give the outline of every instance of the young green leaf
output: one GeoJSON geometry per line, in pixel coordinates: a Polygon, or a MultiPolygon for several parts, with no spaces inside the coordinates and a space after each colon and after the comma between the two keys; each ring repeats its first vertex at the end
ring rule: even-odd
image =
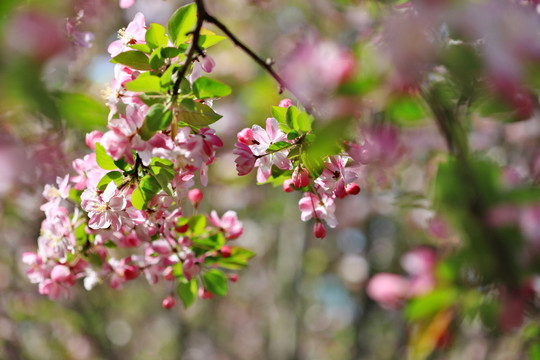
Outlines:
{"type": "Polygon", "coordinates": [[[118,63],[129,67],[136,70],[151,70],[151,67],[149,63],[149,59],[147,55],[142,52],[138,51],[127,51],[119,54],[112,59],[111,60],[112,63],[118,63]]]}
{"type": "Polygon", "coordinates": [[[173,117],[171,111],[162,104],[158,103],[151,106],[149,109],[145,118],[145,123],[150,131],[154,131],[165,130],[171,123],[173,117]]]}
{"type": "Polygon", "coordinates": [[[194,28],[197,21],[197,9],[195,4],[189,4],[178,9],[172,16],[169,21],[168,26],[168,33],[171,40],[175,46],[177,46],[185,42],[188,37],[188,33],[194,28]]]}
{"type": "Polygon", "coordinates": [[[289,143],[284,141],[280,141],[278,142],[273,144],[265,151],[270,152],[279,151],[286,148],[290,147],[292,145],[289,143]]]}
{"type": "Polygon", "coordinates": [[[215,45],[225,39],[226,39],[226,37],[210,34],[204,35],[206,34],[201,34],[199,38],[199,45],[202,49],[206,49],[210,47],[215,45]]]}
{"type": "Polygon", "coordinates": [[[157,48],[162,47],[167,45],[168,41],[165,28],[161,24],[152,23],[148,29],[145,35],[146,43],[153,48],[157,48]]]}
{"type": "Polygon", "coordinates": [[[146,209],[147,204],[161,189],[160,185],[155,178],[149,175],[145,175],[141,180],[138,187],[134,190],[132,194],[131,201],[134,207],[140,210],[146,209]]]}
{"type": "Polygon", "coordinates": [[[216,113],[208,106],[204,104],[196,102],[190,99],[183,99],[179,107],[179,116],[181,120],[193,126],[198,127],[202,127],[207,126],[219,120],[222,116],[216,113]]]}
{"type": "Polygon", "coordinates": [[[299,126],[298,125],[297,119],[300,113],[300,111],[294,106],[289,106],[286,111],[285,118],[286,116],[286,121],[289,126],[295,130],[300,130],[299,126]]]}
{"type": "Polygon", "coordinates": [[[111,181],[114,181],[118,187],[121,185],[123,177],[121,172],[117,171],[111,171],[103,176],[99,182],[97,186],[98,189],[103,191],[111,181]]]}
{"type": "Polygon", "coordinates": [[[231,93],[231,88],[227,85],[221,82],[205,77],[200,77],[193,83],[193,90],[197,98],[202,99],[224,97],[231,93]]]}
{"type": "Polygon", "coordinates": [[[106,152],[104,148],[100,143],[96,143],[95,147],[96,155],[96,161],[97,163],[102,169],[107,170],[113,170],[117,169],[117,167],[113,160],[106,152]]]}
{"type": "Polygon", "coordinates": [[[273,106],[272,109],[272,114],[275,119],[281,124],[281,123],[286,124],[286,116],[287,108],[279,107],[277,106],[273,106]]]}
{"type": "Polygon", "coordinates": [[[195,236],[200,235],[204,230],[206,226],[206,217],[203,215],[195,215],[197,216],[193,216],[190,218],[188,223],[190,228],[195,236]]]}
{"type": "Polygon", "coordinates": [[[203,274],[203,280],[206,288],[211,292],[216,295],[221,296],[226,296],[228,289],[228,285],[226,276],[219,270],[213,269],[203,274]]]}
{"type": "Polygon", "coordinates": [[[180,282],[177,289],[178,294],[184,305],[186,309],[190,307],[196,299],[197,295],[197,284],[196,279],[192,279],[188,282],[180,282]]]}
{"type": "Polygon", "coordinates": [[[161,92],[160,79],[159,77],[153,75],[149,72],[140,75],[134,80],[126,83],[125,85],[126,89],[130,91],[141,92],[157,92],[157,93],[161,92]]]}

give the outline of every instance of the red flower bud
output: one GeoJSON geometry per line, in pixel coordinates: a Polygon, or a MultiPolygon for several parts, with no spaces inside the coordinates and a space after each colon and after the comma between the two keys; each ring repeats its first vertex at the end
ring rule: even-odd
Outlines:
{"type": "Polygon", "coordinates": [[[294,191],[293,182],[293,180],[292,179],[288,179],[283,182],[283,190],[286,192],[290,192],[294,191]]]}
{"type": "Polygon", "coordinates": [[[350,195],[357,195],[361,190],[360,186],[355,183],[351,183],[347,185],[346,190],[347,194],[350,195]]]}
{"type": "Polygon", "coordinates": [[[321,222],[317,222],[314,227],[313,233],[314,231],[314,236],[321,239],[325,238],[326,234],[326,231],[324,226],[321,222]]]}
{"type": "Polygon", "coordinates": [[[201,202],[203,198],[203,194],[201,190],[197,189],[193,189],[188,192],[188,197],[191,202],[194,206],[196,206],[201,202]]]}
{"type": "Polygon", "coordinates": [[[222,246],[221,250],[220,248],[220,253],[223,258],[229,258],[231,255],[231,248],[228,246],[222,246]]]}
{"type": "Polygon", "coordinates": [[[170,295],[163,299],[162,305],[164,309],[170,309],[176,305],[176,299],[171,295],[170,295]]]}

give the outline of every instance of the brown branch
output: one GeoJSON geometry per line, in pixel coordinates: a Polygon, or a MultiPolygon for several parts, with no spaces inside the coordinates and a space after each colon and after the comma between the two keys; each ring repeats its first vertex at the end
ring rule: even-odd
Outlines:
{"type": "Polygon", "coordinates": [[[219,20],[207,12],[203,0],[195,0],[195,4],[196,2],[199,19],[213,24],[219,28],[230,40],[250,57],[276,80],[279,85],[279,92],[280,94],[286,89],[299,101],[308,113],[312,113],[314,111],[310,101],[299,94],[292,90],[291,86],[272,68],[272,64],[264,60],[260,57],[252,50],[242,42],[219,20]]]}

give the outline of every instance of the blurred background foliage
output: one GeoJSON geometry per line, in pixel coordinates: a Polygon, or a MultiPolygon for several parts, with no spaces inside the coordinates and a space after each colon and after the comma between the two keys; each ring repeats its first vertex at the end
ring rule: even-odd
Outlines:
{"type": "MultiPolygon", "coordinates": [[[[122,291],[113,291],[106,283],[88,292],[79,284],[70,299],[54,302],[38,294],[37,288],[26,279],[20,254],[35,247],[42,215],[39,211],[43,186],[69,171],[70,161],[87,153],[83,138],[87,131],[105,129],[108,112],[101,94],[113,78],[113,66],[105,49],[138,10],[144,13],[148,22],[165,23],[173,11],[188,1],[137,0],[132,8],[122,11],[114,0],[1,0],[0,5],[0,35],[2,39],[0,62],[0,283],[0,359],[10,359],[388,359],[417,358],[448,359],[524,359],[527,348],[531,359],[540,359],[538,316],[531,311],[519,330],[501,332],[497,325],[501,304],[488,292],[444,287],[408,307],[406,313],[383,310],[364,294],[368,276],[380,271],[401,272],[400,257],[407,250],[427,243],[450,255],[458,246],[459,233],[440,239],[425,230],[435,207],[458,231],[467,214],[460,212],[468,198],[461,193],[462,180],[451,162],[436,171],[446,145],[432,120],[430,107],[416,91],[400,91],[389,72],[392,55],[382,55],[377,37],[388,13],[404,1],[316,0],[207,0],[208,9],[263,58],[273,58],[278,69],[285,67],[296,47],[313,39],[331,40],[351,49],[357,62],[354,75],[321,99],[316,116],[322,127],[332,119],[355,118],[358,107],[368,111],[373,122],[389,122],[403,128],[403,142],[409,146],[407,159],[387,177],[392,178],[385,187],[366,185],[360,195],[342,200],[338,210],[339,227],[329,232],[326,240],[313,239],[311,226],[298,220],[298,195],[287,194],[270,186],[255,186],[254,176],[237,177],[232,152],[238,131],[253,124],[264,124],[273,106],[290,93],[279,94],[276,82],[230,42],[224,41],[210,51],[217,65],[212,76],[232,86],[233,95],[215,104],[216,111],[225,116],[215,127],[225,144],[211,170],[203,210],[236,210],[246,229],[239,244],[258,253],[226,297],[198,302],[187,311],[178,306],[168,311],[160,306],[162,298],[171,290],[166,283],[152,288],[142,280],[128,283],[122,291]],[[65,19],[76,17],[78,9],[84,9],[81,28],[95,35],[92,48],[76,47],[66,34],[65,19]],[[452,305],[459,301],[464,311],[456,317],[452,305]],[[437,172],[445,183],[432,184],[437,172]],[[439,341],[452,332],[452,342],[439,341]],[[434,194],[435,206],[426,200],[434,194]]],[[[528,165],[540,134],[537,118],[527,122],[512,122],[532,115],[516,113],[512,103],[482,92],[471,97],[471,107],[479,109],[481,116],[468,118],[469,139],[474,150],[485,150],[489,164],[497,164],[495,172],[516,160],[518,170],[528,165]],[[486,121],[499,116],[504,122],[486,121]]],[[[453,99],[455,92],[467,93],[470,79],[478,77],[486,64],[468,46],[448,48],[440,54],[447,70],[431,69],[431,77],[443,77],[450,72],[453,82],[437,82],[437,100],[453,99]]],[[[452,282],[468,257],[496,275],[507,270],[501,262],[493,263],[480,243],[442,264],[440,278],[452,282]]],[[[405,36],[395,40],[412,49],[402,70],[413,76],[417,68],[405,68],[411,62],[425,66],[432,54],[422,54],[427,44],[414,44],[405,36]]],[[[487,187],[486,198],[500,191],[498,184],[488,182],[492,166],[480,161],[473,164],[475,181],[487,187]]],[[[537,82],[538,68],[526,66],[529,81],[537,82]]],[[[465,233],[475,233],[477,224],[468,223],[465,233]]],[[[505,238],[522,241],[518,232],[505,238]]],[[[325,89],[311,89],[316,99],[325,89]]],[[[535,193],[522,193],[527,202],[535,193]]]]}

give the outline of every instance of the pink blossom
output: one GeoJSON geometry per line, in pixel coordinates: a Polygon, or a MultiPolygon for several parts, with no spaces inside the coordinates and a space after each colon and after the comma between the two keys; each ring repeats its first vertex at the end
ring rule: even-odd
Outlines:
{"type": "Polygon", "coordinates": [[[100,131],[96,130],[86,134],[85,139],[86,144],[91,150],[95,151],[95,144],[100,141],[103,135],[104,134],[100,131]]]}
{"type": "Polygon", "coordinates": [[[294,105],[291,99],[286,98],[286,99],[281,100],[278,106],[283,108],[287,108],[294,105]]]}
{"type": "Polygon", "coordinates": [[[201,61],[201,69],[208,73],[212,72],[212,71],[215,66],[215,62],[211,56],[209,55],[207,55],[203,57],[201,61]]]}
{"type": "Polygon", "coordinates": [[[118,192],[116,184],[112,181],[111,181],[103,193],[99,195],[94,191],[86,189],[81,196],[81,204],[84,210],[87,212],[90,219],[88,226],[93,229],[104,229],[110,227],[117,232],[123,224],[130,226],[132,224],[124,210],[126,206],[127,202],[124,196],[118,192]]]}
{"type": "Polygon", "coordinates": [[[39,293],[43,295],[47,295],[51,300],[58,300],[61,296],[65,297],[69,297],[69,291],[66,287],[59,283],[49,279],[47,279],[39,284],[39,293]]]}
{"type": "Polygon", "coordinates": [[[293,184],[293,180],[291,179],[285,179],[282,185],[284,192],[293,192],[294,190],[293,184]]]}
{"type": "Polygon", "coordinates": [[[25,252],[22,256],[22,262],[30,267],[27,271],[26,274],[31,283],[40,283],[45,280],[48,276],[49,271],[46,265],[43,260],[38,254],[31,252],[25,252]]]}
{"type": "Polygon", "coordinates": [[[249,147],[257,159],[254,165],[259,167],[257,175],[257,180],[260,184],[266,182],[270,176],[272,165],[276,165],[279,169],[288,170],[292,169],[292,165],[290,161],[287,157],[289,150],[287,149],[267,154],[267,149],[272,145],[281,141],[288,141],[285,133],[279,128],[279,124],[275,118],[268,118],[266,122],[266,130],[257,125],[252,126],[253,139],[252,143],[249,147]]]}
{"type": "Polygon", "coordinates": [[[208,217],[210,222],[224,232],[227,240],[232,240],[238,238],[243,232],[243,227],[242,222],[239,221],[236,212],[230,210],[224,213],[221,219],[219,217],[216,211],[213,209],[209,217],[208,217]]]}
{"type": "Polygon", "coordinates": [[[123,9],[125,9],[129,8],[134,5],[135,1],[136,0],[120,0],[119,3],[119,7],[123,9]]]}
{"type": "Polygon", "coordinates": [[[241,142],[235,144],[236,148],[233,150],[233,154],[238,155],[235,159],[237,173],[241,176],[246,175],[252,171],[254,167],[255,163],[257,159],[253,154],[249,146],[241,142]]]}
{"type": "Polygon", "coordinates": [[[86,188],[95,189],[101,179],[107,172],[98,165],[96,161],[96,153],[92,153],[87,155],[82,159],[77,159],[73,161],[72,165],[78,175],[71,177],[71,181],[75,184],[74,188],[77,190],[82,190],[86,188]]]}
{"type": "Polygon", "coordinates": [[[385,308],[390,309],[396,309],[400,307],[403,301],[407,298],[410,284],[406,278],[398,275],[387,273],[378,273],[371,278],[367,286],[367,294],[385,308]]]}
{"type": "Polygon", "coordinates": [[[188,197],[191,203],[196,206],[197,205],[201,202],[203,198],[203,194],[201,190],[199,189],[193,189],[188,192],[188,197]]]}
{"type": "Polygon", "coordinates": [[[240,131],[237,135],[237,138],[239,142],[248,146],[254,144],[253,142],[254,138],[253,137],[253,133],[251,129],[249,128],[244,128],[244,129],[240,131]]]}
{"type": "Polygon", "coordinates": [[[108,52],[109,52],[112,58],[119,54],[130,49],[130,45],[145,43],[145,38],[146,30],[145,19],[143,14],[139,12],[135,16],[133,21],[128,24],[127,28],[118,31],[118,35],[119,39],[111,43],[108,48],[108,52]]]}
{"type": "Polygon", "coordinates": [[[325,167],[322,173],[314,182],[318,186],[328,195],[334,194],[335,196],[340,197],[347,193],[345,186],[358,178],[358,169],[355,167],[345,167],[348,161],[348,157],[341,156],[335,155],[337,156],[330,156],[325,163],[325,167]]]}
{"type": "Polygon", "coordinates": [[[69,196],[69,192],[71,188],[69,184],[69,175],[67,175],[63,178],[57,177],[56,181],[57,181],[58,188],[48,184],[46,185],[42,194],[48,202],[42,205],[40,209],[45,212],[54,211],[55,208],[58,207],[62,199],[67,199],[69,196]]]}
{"type": "Polygon", "coordinates": [[[337,226],[337,221],[334,213],[335,209],[334,198],[321,193],[321,199],[312,193],[304,193],[303,198],[299,202],[299,206],[301,213],[301,221],[307,221],[313,217],[319,220],[325,220],[329,227],[334,228],[337,226]]]}
{"type": "Polygon", "coordinates": [[[292,179],[295,187],[299,189],[305,187],[309,185],[309,173],[307,169],[305,168],[301,168],[300,166],[294,169],[292,176],[292,179]]]}

